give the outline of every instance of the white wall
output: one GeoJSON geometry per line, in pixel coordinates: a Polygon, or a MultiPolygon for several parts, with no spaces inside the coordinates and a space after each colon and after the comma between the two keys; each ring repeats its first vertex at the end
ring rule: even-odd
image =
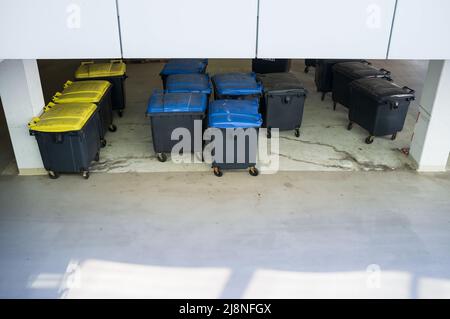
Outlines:
{"type": "Polygon", "coordinates": [[[387,56],[389,40],[396,0],[268,0],[260,0],[259,18],[258,57],[267,58],[354,58],[383,59],[387,56]]]}
{"type": "Polygon", "coordinates": [[[255,57],[256,48],[257,0],[144,0],[119,0],[119,7],[124,58],[188,58],[192,57],[203,58],[250,58],[255,57]]]}
{"type": "Polygon", "coordinates": [[[112,58],[121,56],[120,43],[116,4],[115,0],[1,0],[0,5],[0,58],[7,59],[65,58],[112,58]]]}
{"type": "Polygon", "coordinates": [[[396,59],[426,59],[435,60],[450,59],[450,0],[398,0],[398,3],[392,36],[391,46],[389,54],[389,58],[396,59]]]}

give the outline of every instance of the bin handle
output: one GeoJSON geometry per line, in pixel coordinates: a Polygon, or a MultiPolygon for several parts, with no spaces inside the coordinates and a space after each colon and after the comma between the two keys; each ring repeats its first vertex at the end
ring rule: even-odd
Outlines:
{"type": "Polygon", "coordinates": [[[412,89],[407,86],[405,86],[404,85],[403,90],[407,90],[409,92],[407,93],[414,94],[416,93],[416,91],[412,89]]]}
{"type": "Polygon", "coordinates": [[[391,75],[391,71],[390,71],[386,69],[382,68],[379,70],[387,75],[391,75]]]}

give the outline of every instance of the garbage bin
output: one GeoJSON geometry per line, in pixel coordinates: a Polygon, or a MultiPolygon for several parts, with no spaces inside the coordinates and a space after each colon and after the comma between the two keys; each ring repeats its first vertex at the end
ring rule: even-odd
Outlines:
{"type": "Polygon", "coordinates": [[[122,117],[126,104],[126,91],[125,80],[128,78],[126,74],[126,64],[120,60],[114,60],[108,63],[103,63],[83,62],[76,72],[75,75],[76,80],[104,80],[109,81],[112,85],[112,89],[111,93],[112,99],[112,109],[117,112],[120,117],[122,117]]]}
{"type": "Polygon", "coordinates": [[[163,83],[163,88],[166,89],[166,80],[169,75],[180,74],[201,74],[205,73],[208,63],[208,59],[170,59],[165,65],[160,73],[161,78],[163,83]]]}
{"type": "Polygon", "coordinates": [[[222,169],[249,169],[249,173],[253,176],[257,176],[259,173],[256,167],[256,163],[258,147],[257,141],[258,137],[258,129],[262,124],[262,118],[258,111],[258,99],[252,99],[250,100],[216,100],[211,103],[208,116],[208,127],[217,130],[212,132],[215,137],[210,143],[214,143],[214,147],[212,155],[213,159],[212,167],[215,175],[219,177],[223,176],[222,169]],[[221,138],[220,142],[215,140],[221,138]]]}
{"type": "Polygon", "coordinates": [[[89,81],[79,81],[75,82],[67,81],[65,85],[62,93],[57,92],[53,98],[53,102],[59,104],[82,103],[95,103],[98,107],[101,123],[101,133],[100,135],[102,147],[106,146],[106,141],[105,136],[107,131],[114,132],[118,129],[113,123],[112,110],[111,89],[111,85],[108,81],[94,80],[89,81]]]}
{"type": "Polygon", "coordinates": [[[60,173],[81,173],[85,179],[89,178],[89,169],[91,162],[99,160],[100,138],[100,131],[99,127],[100,123],[99,113],[95,104],[85,103],[77,103],[65,105],[56,105],[51,102],[40,116],[35,118],[28,124],[31,135],[35,136],[37,141],[43,162],[45,168],[48,172],[50,178],[55,179],[59,177],[60,173]]]}
{"type": "Polygon", "coordinates": [[[401,87],[385,79],[379,78],[367,78],[354,81],[350,84],[350,105],[348,130],[352,129],[354,122],[369,131],[370,135],[364,140],[368,144],[372,144],[375,136],[382,136],[391,135],[391,139],[395,140],[398,132],[402,131],[410,103],[415,99],[415,91],[407,87],[401,87]]]}
{"type": "Polygon", "coordinates": [[[324,100],[327,93],[332,91],[333,79],[333,74],[332,69],[334,65],[338,63],[351,62],[364,62],[364,60],[359,60],[327,59],[318,59],[317,61],[315,73],[315,82],[317,89],[317,91],[322,93],[322,101],[324,100]]]}
{"type": "Polygon", "coordinates": [[[309,73],[310,68],[313,67],[315,68],[317,64],[317,59],[305,59],[305,68],[304,72],[307,73],[309,73]]]}
{"type": "Polygon", "coordinates": [[[203,149],[203,133],[204,129],[203,120],[204,122],[207,103],[207,98],[206,94],[194,93],[165,93],[162,91],[155,91],[150,98],[146,114],[150,118],[154,150],[157,155],[157,159],[161,162],[167,161],[167,153],[171,153],[174,145],[180,142],[171,139],[172,132],[178,128],[183,128],[188,130],[191,136],[191,151],[197,153],[201,153],[203,149]],[[197,144],[195,138],[195,127],[202,129],[196,134],[201,134],[201,142],[197,144]]]}
{"type": "Polygon", "coordinates": [[[212,77],[212,81],[214,86],[214,91],[215,99],[219,100],[226,99],[249,99],[260,98],[262,92],[262,88],[261,84],[256,81],[256,73],[225,73],[223,74],[218,74],[212,77]]]}
{"type": "Polygon", "coordinates": [[[291,60],[289,59],[253,59],[252,62],[252,71],[255,73],[265,74],[266,73],[272,73],[289,72],[291,64],[291,60]]]}
{"type": "Polygon", "coordinates": [[[332,109],[336,110],[337,102],[349,109],[350,97],[350,83],[355,80],[365,78],[384,78],[391,81],[390,72],[384,69],[378,69],[366,63],[358,62],[347,62],[345,63],[339,63],[333,66],[333,81],[332,96],[334,105],[332,109]]]}
{"type": "Polygon", "coordinates": [[[264,121],[264,125],[267,129],[267,136],[271,139],[271,128],[277,128],[281,131],[288,130],[295,130],[295,136],[300,137],[300,127],[302,122],[305,99],[307,95],[307,91],[299,80],[292,73],[273,73],[269,74],[261,74],[256,77],[262,83],[264,90],[263,96],[261,100],[261,111],[264,121]]]}
{"type": "Polygon", "coordinates": [[[210,80],[208,74],[177,74],[175,75],[169,75],[167,78],[166,88],[166,92],[171,93],[200,93],[205,94],[209,97],[211,95],[212,91],[210,80]]]}

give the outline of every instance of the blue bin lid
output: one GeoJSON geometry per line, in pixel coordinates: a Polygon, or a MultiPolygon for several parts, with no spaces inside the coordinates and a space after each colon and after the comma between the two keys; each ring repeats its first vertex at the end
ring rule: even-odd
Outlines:
{"type": "Polygon", "coordinates": [[[171,59],[165,65],[160,73],[162,75],[182,74],[203,73],[205,72],[207,65],[207,60],[203,59],[171,59]]]}
{"type": "Polygon", "coordinates": [[[261,84],[256,81],[256,75],[253,73],[228,73],[224,74],[218,74],[213,77],[213,81],[217,91],[221,95],[243,95],[262,94],[262,88],[261,84]]]}
{"type": "Polygon", "coordinates": [[[212,91],[208,75],[204,74],[177,74],[173,75],[169,75],[167,78],[166,87],[166,91],[172,93],[189,93],[191,92],[207,94],[211,94],[211,90],[212,91]]]}
{"type": "Polygon", "coordinates": [[[147,113],[149,115],[161,113],[190,113],[205,112],[207,104],[207,97],[205,94],[195,93],[164,93],[163,91],[157,90],[151,96],[148,104],[147,113]]]}
{"type": "Polygon", "coordinates": [[[262,116],[258,112],[258,102],[257,98],[252,100],[217,100],[211,103],[209,110],[209,116],[208,121],[210,127],[219,128],[254,128],[262,126],[262,116]]]}

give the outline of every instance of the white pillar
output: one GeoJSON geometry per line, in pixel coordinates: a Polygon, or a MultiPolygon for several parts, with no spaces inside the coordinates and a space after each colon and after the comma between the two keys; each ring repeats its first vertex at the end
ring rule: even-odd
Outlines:
{"type": "Polygon", "coordinates": [[[445,61],[430,61],[427,78],[420,103],[420,114],[416,125],[410,153],[418,165],[418,171],[427,172],[438,172],[445,171],[450,151],[450,60],[445,61]]]}
{"type": "Polygon", "coordinates": [[[35,138],[29,135],[27,124],[31,119],[42,111],[44,104],[42,89],[36,60],[5,60],[0,63],[0,93],[5,115],[18,168],[21,175],[40,174],[45,172],[38,147],[35,138]]]}

